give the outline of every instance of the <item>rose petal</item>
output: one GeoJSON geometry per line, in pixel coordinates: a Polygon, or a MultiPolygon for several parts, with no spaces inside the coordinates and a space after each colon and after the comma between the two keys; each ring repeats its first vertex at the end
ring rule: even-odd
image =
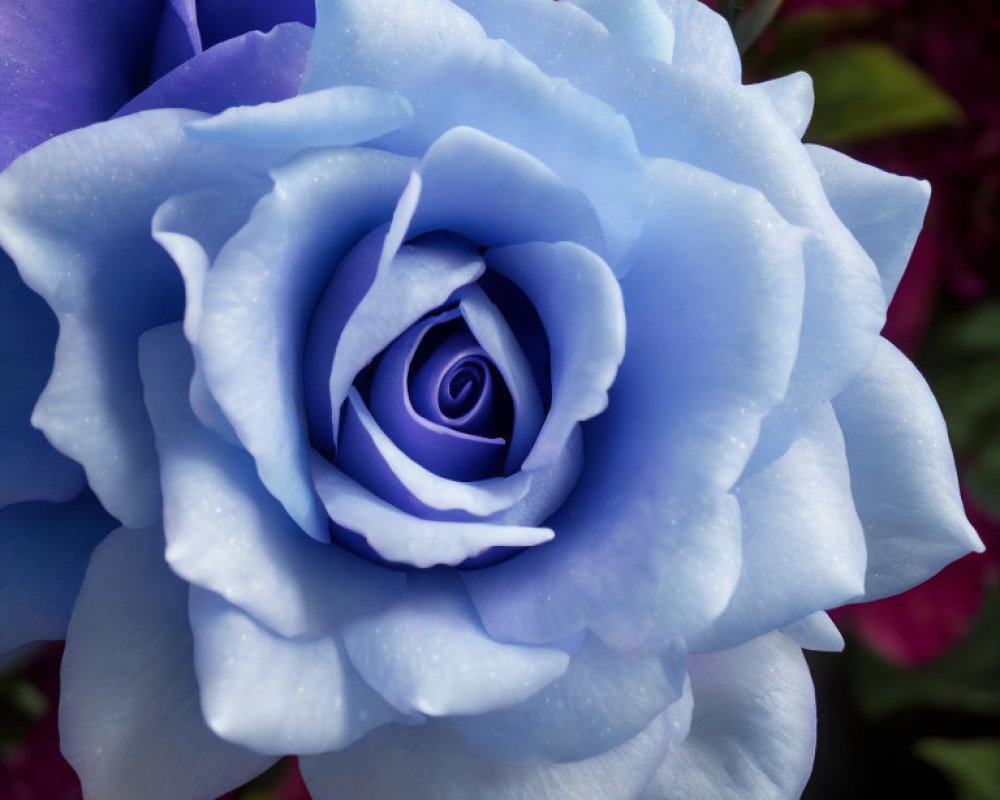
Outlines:
{"type": "Polygon", "coordinates": [[[929,387],[914,366],[888,342],[882,340],[876,357],[864,375],[835,399],[833,405],[844,434],[853,495],[869,549],[864,600],[872,600],[899,593],[927,579],[950,562],[971,551],[982,552],[984,546],[966,518],[961,501],[953,457],[944,421],[929,387]]]}
{"type": "Polygon", "coordinates": [[[61,503],[30,502],[12,505],[0,510],[0,614],[4,622],[0,626],[0,653],[29,642],[64,638],[72,609],[92,550],[117,524],[101,507],[91,493],[83,492],[73,501],[61,503]]]}
{"type": "Polygon", "coordinates": [[[371,379],[369,402],[373,418],[386,432],[388,437],[415,461],[440,476],[456,481],[477,482],[502,475],[507,442],[502,436],[479,435],[444,425],[440,412],[429,416],[419,413],[412,403],[431,408],[437,401],[422,403],[414,390],[419,388],[416,374],[412,383],[413,364],[422,343],[438,325],[460,318],[459,310],[453,309],[438,315],[426,317],[395,340],[382,355],[371,379]]]}
{"type": "Polygon", "coordinates": [[[199,704],[184,584],[170,573],[162,558],[163,540],[158,528],[142,530],[118,529],[94,553],[70,624],[62,667],[62,687],[60,707],[60,738],[62,750],[80,777],[85,796],[113,800],[203,800],[232,790],[263,771],[275,761],[222,741],[206,727],[199,704]]]}
{"type": "Polygon", "coordinates": [[[380,696],[364,683],[351,665],[337,636],[287,639],[273,632],[215,594],[193,586],[190,593],[190,616],[194,642],[194,661],[201,692],[201,703],[207,725],[221,738],[259,753],[277,756],[289,753],[308,754],[338,750],[356,741],[369,731],[398,717],[380,696]]]}
{"type": "Polygon", "coordinates": [[[351,145],[369,141],[406,125],[412,116],[412,106],[400,95],[365,86],[340,86],[270,103],[229,108],[216,116],[190,124],[186,130],[194,139],[254,147],[302,148],[351,145]]]}
{"type": "Polygon", "coordinates": [[[149,109],[178,107],[191,108],[210,113],[218,113],[229,107],[278,101],[295,95],[298,89],[312,37],[312,30],[298,23],[280,24],[267,34],[253,32],[224,42],[193,57],[165,75],[118,110],[118,117],[149,109]]]}
{"type": "Polygon", "coordinates": [[[788,636],[803,649],[831,652],[840,652],[845,648],[845,641],[830,616],[824,612],[817,612],[782,628],[781,632],[788,636]]]}
{"type": "Polygon", "coordinates": [[[162,465],[167,560],[179,577],[223,596],[285,637],[314,636],[338,629],[350,618],[374,612],[392,602],[403,589],[403,575],[367,563],[338,547],[320,544],[302,535],[300,529],[262,485],[249,456],[200,425],[185,402],[194,361],[177,324],[149,331],[140,342],[140,365],[162,465]]]}
{"type": "Polygon", "coordinates": [[[541,429],[545,413],[539,391],[532,374],[531,366],[510,326],[496,306],[482,289],[474,285],[459,291],[459,310],[472,334],[490,357],[503,379],[512,399],[514,408],[513,430],[508,447],[505,470],[508,474],[519,468],[541,429]]]}
{"type": "Polygon", "coordinates": [[[839,606],[863,594],[866,559],[865,540],[852,497],[843,437],[832,410],[828,406],[816,413],[788,451],[779,459],[738,483],[733,491],[740,500],[743,529],[743,564],[740,579],[726,610],[708,629],[688,643],[693,652],[710,652],[727,649],[822,610],[839,606]]]}
{"type": "Polygon", "coordinates": [[[456,566],[492,547],[529,547],[551,539],[554,533],[548,528],[468,522],[432,521],[410,516],[380,499],[332,466],[318,455],[313,455],[313,472],[316,488],[331,519],[339,525],[363,537],[378,555],[390,562],[407,564],[421,568],[443,565],[456,566]]]}
{"type": "Polygon", "coordinates": [[[352,663],[370,685],[400,712],[433,716],[476,715],[518,704],[563,675],[571,658],[559,649],[503,644],[491,640],[481,626],[457,577],[443,573],[410,573],[405,594],[398,604],[371,618],[350,625],[345,632],[345,643],[352,663]]]}
{"type": "MultiPolygon", "coordinates": [[[[266,182],[248,180],[204,189],[170,198],[157,209],[152,220],[152,236],[174,260],[185,284],[184,331],[188,341],[196,341],[200,324],[205,277],[212,263],[225,243],[246,221],[253,206],[268,189],[266,182]]],[[[238,441],[235,433],[206,384],[200,366],[196,364],[189,395],[191,407],[202,422],[232,443],[238,441]]]]}
{"type": "Polygon", "coordinates": [[[262,481],[309,535],[322,541],[327,539],[327,521],[315,498],[309,476],[306,420],[300,391],[306,328],[313,308],[333,268],[363,235],[388,218],[409,172],[410,161],[369,149],[309,150],[273,171],[274,189],[255,208],[249,223],[228,241],[205,280],[201,323],[195,349],[209,387],[248,452],[254,456],[262,481]]]}
{"type": "MultiPolygon", "coordinates": [[[[588,239],[573,238],[616,263],[639,231],[646,210],[641,190],[643,175],[640,157],[630,125],[607,105],[583,93],[565,81],[548,77],[504,41],[464,43],[442,52],[434,50],[409,79],[396,87],[414,106],[414,123],[404,131],[385,137],[384,146],[406,152],[425,152],[437,138],[453,127],[469,127],[504,142],[538,159],[564,182],[584,194],[601,223],[590,231],[588,239]],[[603,235],[608,247],[597,247],[593,242],[594,235],[603,235]],[[512,105],[520,110],[516,115],[506,112],[512,105]]],[[[524,236],[516,241],[530,241],[541,238],[524,236]]]]}
{"type": "Polygon", "coordinates": [[[454,719],[451,726],[482,752],[507,757],[539,757],[562,763],[590,758],[620,746],[645,728],[669,706],[680,701],[687,673],[686,653],[677,646],[661,655],[634,657],[616,652],[590,635],[579,652],[575,653],[566,674],[521,704],[491,713],[454,719]]]}
{"type": "Polygon", "coordinates": [[[474,517],[489,517],[510,508],[524,498],[531,486],[530,476],[520,473],[511,476],[474,481],[451,480],[432,472],[405,454],[375,421],[357,391],[352,388],[348,397],[337,465],[380,497],[400,509],[424,518],[451,519],[470,519],[474,517]],[[463,511],[464,515],[435,515],[432,511],[463,511]],[[424,514],[425,509],[431,511],[431,515],[424,514]]]}
{"type": "Polygon", "coordinates": [[[742,72],[740,55],[735,43],[730,27],[722,16],[698,0],[659,0],[660,5],[674,29],[674,46],[671,61],[671,65],[681,70],[701,73],[713,79],[739,84],[742,72]]]}
{"type": "Polygon", "coordinates": [[[625,351],[626,319],[620,286],[606,263],[590,251],[569,242],[550,244],[540,242],[490,250],[486,255],[487,266],[512,282],[526,294],[539,314],[549,340],[552,381],[552,405],[522,468],[529,470],[545,467],[558,457],[576,424],[600,414],[607,405],[607,391],[614,381],[625,351]],[[579,324],[582,318],[587,318],[587,325],[579,324]]]}
{"type": "Polygon", "coordinates": [[[762,92],[767,96],[775,110],[796,135],[801,138],[805,132],[811,119],[815,101],[812,79],[806,72],[797,72],[781,77],[753,85],[753,89],[762,92]]]}
{"type": "Polygon", "coordinates": [[[576,5],[586,10],[591,16],[600,21],[613,36],[620,47],[634,53],[670,62],[674,46],[674,29],[669,18],[657,0],[621,0],[615,3],[608,3],[601,0],[570,0],[576,5]]]}
{"type": "Polygon", "coordinates": [[[483,39],[483,31],[475,20],[447,0],[384,0],[376,5],[364,0],[317,0],[316,43],[311,52],[302,85],[302,93],[339,85],[373,85],[385,88],[402,77],[429,54],[467,39],[483,39]]]}
{"type": "Polygon", "coordinates": [[[575,800],[583,798],[638,797],[676,736],[678,723],[669,709],[644,730],[621,746],[587,760],[557,764],[541,759],[509,760],[484,754],[464,743],[443,720],[417,727],[385,726],[344,751],[300,760],[300,768],[314,800],[379,800],[401,797],[417,800],[575,800]]]}
{"type": "Polygon", "coordinates": [[[670,750],[646,792],[639,796],[644,800],[743,800],[747,798],[791,798],[800,796],[811,771],[816,737],[813,685],[800,649],[782,634],[773,633],[732,650],[705,656],[694,656],[688,661],[695,706],[689,736],[670,750]]]}
{"type": "Polygon", "coordinates": [[[108,510],[123,521],[136,527],[159,519],[160,506],[156,459],[138,377],[136,342],[142,330],[179,318],[182,311],[181,282],[172,262],[149,235],[149,222],[157,206],[167,197],[228,179],[238,169],[220,152],[193,145],[183,134],[183,126],[198,116],[195,112],[162,110],[132,116],[68,133],[27,153],[0,176],[0,245],[13,257],[25,282],[47,300],[61,322],[53,373],[34,410],[33,421],[55,446],[84,465],[89,485],[108,510]]]}
{"type": "Polygon", "coordinates": [[[203,51],[202,41],[198,26],[196,0],[167,0],[163,5],[154,45],[151,69],[151,76],[154,81],[203,51]]]}
{"type": "Polygon", "coordinates": [[[654,195],[649,224],[636,267],[623,280],[629,343],[605,412],[585,425],[587,458],[579,486],[550,523],[558,533],[554,543],[521,554],[518,559],[464,576],[488,631],[498,638],[516,641],[549,641],[569,635],[586,623],[614,645],[630,649],[659,649],[678,636],[691,637],[725,608],[740,571],[739,508],[729,490],[742,472],[759,430],[760,420],[783,396],[795,357],[802,302],[801,234],[783,221],[759,193],[680,163],[662,162],[654,165],[654,195]]]}
{"type": "MultiPolygon", "coordinates": [[[[705,56],[705,46],[722,61],[705,71],[683,68],[657,68],[647,60],[619,55],[622,69],[574,69],[565,65],[545,67],[554,75],[565,75],[579,88],[608,103],[629,120],[643,155],[669,158],[711,171],[733,182],[759,189],[788,222],[809,229],[814,235],[806,244],[806,310],[796,370],[785,405],[771,427],[780,433],[768,455],[772,459],[794,438],[796,411],[830,399],[862,370],[872,356],[884,318],[886,303],[874,265],[830,208],[816,170],[797,136],[761,90],[722,79],[721,62],[734,65],[730,77],[735,77],[738,61],[732,39],[720,17],[693,0],[676,4],[676,11],[691,25],[705,26],[703,33],[716,45],[692,46],[691,63],[712,64],[705,56]]],[[[674,57],[675,67],[685,61],[679,52],[674,57]]],[[[628,260],[617,271],[628,271],[628,260]]]]}
{"type": "Polygon", "coordinates": [[[0,9],[0,85],[3,89],[3,101],[0,105],[0,171],[16,157],[56,134],[106,119],[128,98],[146,67],[159,15],[159,3],[148,0],[125,0],[111,4],[89,0],[38,0],[29,4],[5,2],[0,9]]]}
{"type": "Polygon", "coordinates": [[[582,436],[577,428],[558,460],[546,469],[479,481],[453,481],[436,475],[407,457],[389,438],[373,419],[353,389],[348,401],[337,464],[345,472],[379,497],[400,509],[420,518],[459,521],[473,521],[477,518],[485,518],[497,524],[536,525],[548,518],[563,502],[578,478],[583,462],[582,436]]]}
{"type": "Polygon", "coordinates": [[[474,128],[457,127],[447,131],[426,150],[418,166],[419,188],[414,200],[415,207],[406,232],[411,237],[433,230],[448,230],[462,235],[482,245],[499,246],[538,241],[548,242],[573,241],[596,251],[604,250],[599,223],[590,204],[580,191],[564,181],[545,164],[529,154],[474,128]]]}
{"type": "Polygon", "coordinates": [[[807,145],[807,151],[819,174],[825,192],[834,210],[875,263],[879,271],[887,304],[893,296],[908,262],[924,219],[930,196],[930,186],[928,182],[893,174],[862,163],[830,149],[814,145],[807,145]]]}
{"type": "Polygon", "coordinates": [[[444,303],[454,291],[476,280],[483,272],[484,266],[473,244],[456,236],[439,234],[408,245],[392,247],[392,231],[381,228],[371,234],[337,267],[326,287],[313,315],[306,355],[306,381],[317,386],[310,394],[310,431],[321,447],[334,448],[338,434],[340,409],[358,373],[415,322],[444,303]],[[358,273],[368,273],[372,260],[378,265],[370,284],[344,321],[344,299],[350,295],[358,273]],[[332,441],[327,442],[324,429],[328,426],[332,431],[332,441]],[[325,413],[329,415],[327,425],[319,427],[325,413]],[[325,375],[327,392],[321,392],[325,375]]]}

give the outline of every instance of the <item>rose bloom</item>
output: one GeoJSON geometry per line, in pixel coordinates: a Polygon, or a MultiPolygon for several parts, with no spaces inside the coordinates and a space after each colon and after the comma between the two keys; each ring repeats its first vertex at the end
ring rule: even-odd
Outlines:
{"type": "MultiPolygon", "coordinates": [[[[106,122],[62,134],[23,154],[0,177],[0,244],[16,265],[2,280],[31,287],[59,319],[58,342],[36,299],[6,309],[5,349],[2,574],[3,646],[64,636],[60,741],[90,800],[211,799],[293,753],[316,800],[406,798],[796,798],[808,779],[815,738],[814,694],[800,648],[837,649],[843,644],[824,609],[901,592],[980,544],[962,511],[944,424],[926,384],[879,332],[927,208],[928,187],[800,142],[813,102],[806,75],[743,87],[738,54],[723,19],[694,1],[320,0],[314,32],[297,21],[198,51],[191,3],[166,7],[192,46],[153,70],[180,63],[106,122]]],[[[124,35],[139,21],[67,15],[74,37],[124,35]]]]}

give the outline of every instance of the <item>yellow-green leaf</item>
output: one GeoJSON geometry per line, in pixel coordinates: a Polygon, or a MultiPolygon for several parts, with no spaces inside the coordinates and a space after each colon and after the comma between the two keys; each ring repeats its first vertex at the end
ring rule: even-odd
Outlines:
{"type": "Polygon", "coordinates": [[[799,66],[812,76],[816,95],[815,114],[805,137],[810,141],[836,145],[853,144],[887,135],[960,122],[963,114],[957,104],[926,74],[886,46],[873,43],[855,43],[813,51],[799,66]]]}
{"type": "Polygon", "coordinates": [[[1000,800],[1000,739],[982,739],[960,740],[940,738],[928,738],[918,741],[914,749],[917,755],[943,772],[955,788],[958,800],[1000,800]]]}

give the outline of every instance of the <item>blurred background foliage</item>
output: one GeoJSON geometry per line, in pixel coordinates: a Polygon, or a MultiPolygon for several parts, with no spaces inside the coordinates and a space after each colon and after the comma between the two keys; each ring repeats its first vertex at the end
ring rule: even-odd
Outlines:
{"type": "MultiPolygon", "coordinates": [[[[710,3],[729,20],[744,56],[746,83],[804,70],[813,76],[817,106],[805,140],[830,145],[890,171],[930,179],[934,191],[923,234],[890,311],[885,335],[918,363],[942,405],[957,458],[969,515],[989,548],[986,554],[964,558],[924,585],[896,598],[841,610],[834,615],[849,641],[844,654],[810,654],[820,718],[817,764],[805,800],[875,799],[1000,800],[1000,355],[1000,6],[998,0],[718,0],[710,3]]],[[[41,645],[0,660],[0,800],[80,800],[79,783],[59,754],[56,709],[61,645],[41,645]]],[[[287,760],[225,800],[309,800],[293,761],[287,760]]]]}

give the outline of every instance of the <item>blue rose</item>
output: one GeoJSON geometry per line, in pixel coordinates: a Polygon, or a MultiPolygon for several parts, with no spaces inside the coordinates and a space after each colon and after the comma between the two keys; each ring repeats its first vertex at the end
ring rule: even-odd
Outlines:
{"type": "MultiPolygon", "coordinates": [[[[286,754],[296,754],[315,799],[796,798],[812,764],[815,706],[801,648],[837,649],[842,642],[823,610],[904,590],[980,544],[963,515],[944,425],[927,385],[878,333],[926,209],[928,187],[800,142],[813,102],[806,75],[746,87],[726,23],[694,0],[320,0],[299,94],[181,108],[168,83],[215,48],[169,72],[113,120],[58,136],[20,157],[0,177],[0,244],[60,322],[53,357],[28,316],[13,308],[3,340],[12,378],[3,385],[18,466],[5,466],[0,561],[5,646],[66,634],[60,725],[63,751],[81,776],[87,798],[207,800],[246,781],[286,754]],[[32,422],[60,454],[26,432],[19,412],[31,394],[32,422]],[[52,368],[39,397],[30,380],[52,368]]],[[[254,77],[242,56],[211,76],[211,88],[254,77]]]]}

